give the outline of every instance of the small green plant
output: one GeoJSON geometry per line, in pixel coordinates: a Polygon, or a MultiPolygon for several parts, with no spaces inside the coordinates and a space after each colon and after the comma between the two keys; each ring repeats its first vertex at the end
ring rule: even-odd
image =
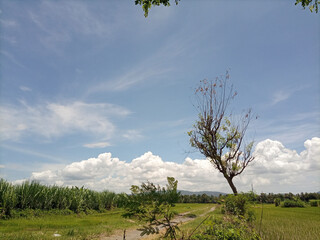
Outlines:
{"type": "Polygon", "coordinates": [[[178,200],[179,194],[177,191],[177,183],[179,182],[172,177],[167,177],[168,184],[167,184],[166,188],[154,185],[154,184],[149,182],[145,183],[142,183],[141,187],[132,184],[131,190],[132,194],[128,197],[128,201],[125,207],[126,212],[122,215],[125,217],[136,217],[140,220],[148,224],[139,229],[141,232],[140,236],[159,233],[159,227],[161,226],[165,228],[166,230],[164,237],[169,237],[172,239],[176,239],[176,232],[179,231],[178,223],[173,223],[172,220],[176,213],[171,209],[178,200]]]}

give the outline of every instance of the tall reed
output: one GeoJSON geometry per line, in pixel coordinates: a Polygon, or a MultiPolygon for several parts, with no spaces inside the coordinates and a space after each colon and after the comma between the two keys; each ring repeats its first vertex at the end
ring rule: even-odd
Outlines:
{"type": "Polygon", "coordinates": [[[0,217],[6,217],[10,216],[13,209],[19,210],[30,209],[50,210],[55,209],[64,210],[66,209],[71,210],[76,213],[79,213],[84,211],[93,210],[99,211],[116,207],[120,207],[124,205],[126,200],[126,194],[116,194],[113,192],[107,191],[99,192],[81,187],[82,188],[77,187],[51,186],[43,185],[36,181],[26,181],[21,184],[15,185],[12,184],[3,179],[0,179],[0,217]]]}

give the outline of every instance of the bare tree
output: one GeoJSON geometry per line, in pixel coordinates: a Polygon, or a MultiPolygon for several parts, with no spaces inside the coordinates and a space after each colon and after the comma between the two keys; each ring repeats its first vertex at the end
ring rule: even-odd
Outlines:
{"type": "Polygon", "coordinates": [[[244,139],[247,129],[252,118],[252,110],[250,109],[243,112],[240,117],[235,116],[230,112],[226,112],[229,110],[231,101],[238,95],[234,89],[232,84],[229,84],[229,73],[227,72],[225,76],[219,77],[212,81],[202,80],[195,92],[197,101],[198,119],[189,133],[191,146],[199,150],[225,178],[230,186],[234,194],[237,195],[237,190],[233,182],[234,177],[241,174],[244,170],[255,158],[250,154],[253,146],[253,140],[246,145],[244,139]]]}

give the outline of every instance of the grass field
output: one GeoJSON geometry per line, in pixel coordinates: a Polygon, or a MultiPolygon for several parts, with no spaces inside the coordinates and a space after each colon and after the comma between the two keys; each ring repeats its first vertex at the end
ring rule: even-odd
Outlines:
{"type": "MultiPolygon", "coordinates": [[[[107,212],[85,215],[86,214],[56,215],[45,214],[41,217],[26,217],[4,220],[0,220],[0,239],[16,240],[29,239],[98,239],[102,235],[106,236],[117,230],[133,228],[138,226],[139,222],[126,219],[121,216],[124,210],[118,209],[114,209],[107,212]],[[61,238],[54,237],[54,234],[60,234],[61,238]]],[[[292,208],[288,208],[274,207],[274,205],[263,205],[263,214],[261,228],[260,230],[261,205],[256,205],[254,208],[257,218],[254,224],[257,231],[261,230],[262,239],[271,240],[281,239],[286,240],[318,240],[320,235],[320,207],[292,208]]],[[[197,216],[194,221],[183,224],[181,228],[186,237],[206,216],[199,217],[215,205],[211,204],[177,204],[175,208],[179,213],[186,212],[191,212],[197,216]]],[[[209,214],[215,217],[222,217],[218,210],[209,214]]],[[[206,226],[201,225],[200,229],[206,226]]]]}
{"type": "MultiPolygon", "coordinates": [[[[17,240],[28,239],[32,240],[59,239],[98,239],[101,234],[106,236],[112,234],[115,230],[132,228],[138,226],[139,222],[126,219],[121,216],[124,210],[118,209],[114,209],[104,213],[100,213],[85,215],[86,214],[56,215],[52,215],[48,214],[41,217],[35,217],[17,218],[6,220],[0,220],[0,239],[17,240]],[[54,234],[60,234],[61,238],[54,237],[54,234]]],[[[200,214],[213,205],[211,204],[177,204],[175,210],[180,213],[185,212],[192,212],[196,214],[200,214]]]]}
{"type": "MultiPolygon", "coordinates": [[[[292,208],[286,208],[276,207],[272,204],[266,205],[263,205],[263,214],[260,234],[263,240],[320,240],[320,207],[292,208]]],[[[207,215],[205,215],[183,225],[180,228],[184,233],[186,237],[196,228],[207,215]]],[[[254,209],[256,213],[256,220],[254,224],[256,230],[258,233],[260,229],[261,209],[261,205],[256,205],[254,209]]],[[[217,210],[209,214],[216,218],[220,218],[223,216],[217,206],[217,210]]],[[[205,228],[205,223],[198,228],[198,232],[205,228]]]]}
{"type": "MultiPolygon", "coordinates": [[[[261,229],[261,235],[263,239],[268,240],[275,240],[279,239],[284,240],[316,240],[320,239],[320,207],[292,208],[286,208],[276,207],[273,205],[263,205],[263,209],[261,229]]],[[[255,210],[257,218],[255,222],[255,226],[258,233],[259,232],[261,215],[262,211],[261,206],[256,206],[255,210]]]]}

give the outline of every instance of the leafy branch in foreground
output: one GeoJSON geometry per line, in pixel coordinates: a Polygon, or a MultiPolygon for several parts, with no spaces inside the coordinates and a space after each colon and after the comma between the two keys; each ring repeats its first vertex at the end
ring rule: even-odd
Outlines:
{"type": "MultiPolygon", "coordinates": [[[[148,17],[149,9],[153,6],[159,6],[161,5],[166,6],[170,6],[170,0],[135,0],[135,5],[141,5],[144,12],[144,16],[147,17],[148,17]]],[[[319,0],[295,0],[295,5],[301,4],[301,6],[305,9],[307,6],[312,13],[314,9],[317,14],[318,12],[318,8],[319,0]]],[[[175,4],[178,5],[178,2],[181,0],[175,0],[175,4]]]]}
{"type": "Polygon", "coordinates": [[[297,5],[301,3],[301,4],[304,9],[305,9],[307,6],[312,13],[314,9],[317,14],[318,12],[318,7],[319,1],[317,0],[296,0],[295,5],[297,5]]]}
{"type": "Polygon", "coordinates": [[[147,223],[143,228],[139,229],[141,232],[140,236],[159,233],[159,229],[162,228],[166,229],[164,237],[169,237],[172,239],[176,239],[176,232],[179,231],[178,223],[172,221],[176,213],[172,209],[172,208],[179,198],[179,194],[177,191],[177,187],[178,181],[171,177],[167,177],[168,182],[166,187],[161,187],[150,182],[144,183],[140,186],[132,185],[131,190],[131,194],[128,198],[127,206],[126,204],[125,208],[126,212],[122,215],[125,217],[136,217],[140,220],[147,223]]]}
{"type": "MultiPolygon", "coordinates": [[[[170,6],[170,0],[135,0],[135,5],[142,5],[142,8],[144,12],[144,16],[147,17],[149,12],[149,10],[151,7],[152,6],[159,6],[161,5],[166,6],[170,6]]],[[[175,0],[176,5],[178,5],[178,2],[181,0],[175,0]]]]}

